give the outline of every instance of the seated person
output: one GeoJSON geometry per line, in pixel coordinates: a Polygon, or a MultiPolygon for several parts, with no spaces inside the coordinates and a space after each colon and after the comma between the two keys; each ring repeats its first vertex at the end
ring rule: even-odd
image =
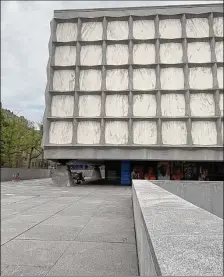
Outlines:
{"type": "Polygon", "coordinates": [[[156,175],[155,177],[154,171],[152,167],[149,167],[147,173],[145,175],[145,180],[156,180],[156,175]]]}
{"type": "Polygon", "coordinates": [[[175,168],[174,173],[171,177],[171,180],[183,180],[183,173],[182,173],[180,168],[175,168]]]}
{"type": "Polygon", "coordinates": [[[136,169],[135,167],[131,173],[131,179],[139,179],[138,176],[138,174],[136,169]]]}
{"type": "Polygon", "coordinates": [[[208,173],[208,169],[203,169],[202,172],[199,177],[199,181],[209,181],[208,173]]]}

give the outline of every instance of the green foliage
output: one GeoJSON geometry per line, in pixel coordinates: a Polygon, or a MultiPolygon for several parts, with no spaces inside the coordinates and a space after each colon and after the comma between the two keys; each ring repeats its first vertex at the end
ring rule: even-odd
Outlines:
{"type": "Polygon", "coordinates": [[[22,116],[17,116],[10,111],[2,108],[1,109],[0,119],[1,123],[1,164],[8,167],[21,167],[26,166],[29,168],[33,159],[40,157],[43,153],[43,149],[41,148],[42,132],[40,131],[42,127],[40,125],[40,130],[36,130],[33,122],[28,121],[22,116]]]}

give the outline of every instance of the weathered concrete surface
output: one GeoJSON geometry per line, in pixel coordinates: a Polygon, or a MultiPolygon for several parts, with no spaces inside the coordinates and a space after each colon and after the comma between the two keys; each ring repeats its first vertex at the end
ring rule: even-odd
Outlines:
{"type": "Polygon", "coordinates": [[[1,211],[2,226],[1,276],[34,276],[39,275],[46,276],[134,276],[138,275],[136,248],[131,195],[131,187],[91,185],[93,186],[59,187],[52,186],[50,179],[15,182],[2,182],[1,187],[2,204],[1,211]]]}
{"type": "Polygon", "coordinates": [[[200,208],[171,193],[148,181],[133,181],[133,201],[135,224],[138,252],[140,276],[153,276],[157,275],[172,276],[223,276],[223,220],[220,218],[200,208]]]}
{"type": "Polygon", "coordinates": [[[190,202],[195,205],[208,211],[214,214],[219,217],[223,218],[223,182],[220,181],[218,182],[185,181],[152,181],[157,185],[166,190],[190,202]]]}
{"type": "Polygon", "coordinates": [[[63,187],[68,186],[73,186],[74,184],[74,180],[73,180],[71,171],[69,167],[70,166],[64,165],[60,165],[53,171],[52,176],[52,182],[55,186],[59,186],[63,187]]]}
{"type": "Polygon", "coordinates": [[[1,168],[1,180],[2,182],[6,181],[10,181],[13,179],[13,175],[17,173],[19,173],[21,181],[22,180],[26,180],[44,178],[49,178],[50,174],[50,171],[47,169],[39,169],[17,168],[1,168]]]}

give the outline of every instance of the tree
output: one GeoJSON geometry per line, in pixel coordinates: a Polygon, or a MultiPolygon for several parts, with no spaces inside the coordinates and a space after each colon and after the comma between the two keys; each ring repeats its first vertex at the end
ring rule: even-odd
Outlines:
{"type": "Polygon", "coordinates": [[[40,127],[40,130],[36,130],[33,122],[29,121],[22,116],[18,116],[12,113],[11,111],[1,108],[0,121],[1,119],[1,162],[7,166],[12,167],[17,167],[22,166],[26,163],[27,167],[30,168],[32,160],[39,157],[43,153],[43,149],[41,147],[41,142],[43,133],[40,127]]]}

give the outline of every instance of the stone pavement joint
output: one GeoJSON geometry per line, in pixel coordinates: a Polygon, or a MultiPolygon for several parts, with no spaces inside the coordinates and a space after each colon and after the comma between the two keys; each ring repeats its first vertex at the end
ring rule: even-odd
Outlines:
{"type": "Polygon", "coordinates": [[[102,276],[113,275],[138,276],[138,270],[135,235],[131,195],[131,187],[86,185],[58,188],[52,187],[50,179],[22,181],[17,183],[11,182],[2,182],[2,202],[11,204],[2,206],[2,223],[1,276],[31,275],[36,276],[102,276]]]}

